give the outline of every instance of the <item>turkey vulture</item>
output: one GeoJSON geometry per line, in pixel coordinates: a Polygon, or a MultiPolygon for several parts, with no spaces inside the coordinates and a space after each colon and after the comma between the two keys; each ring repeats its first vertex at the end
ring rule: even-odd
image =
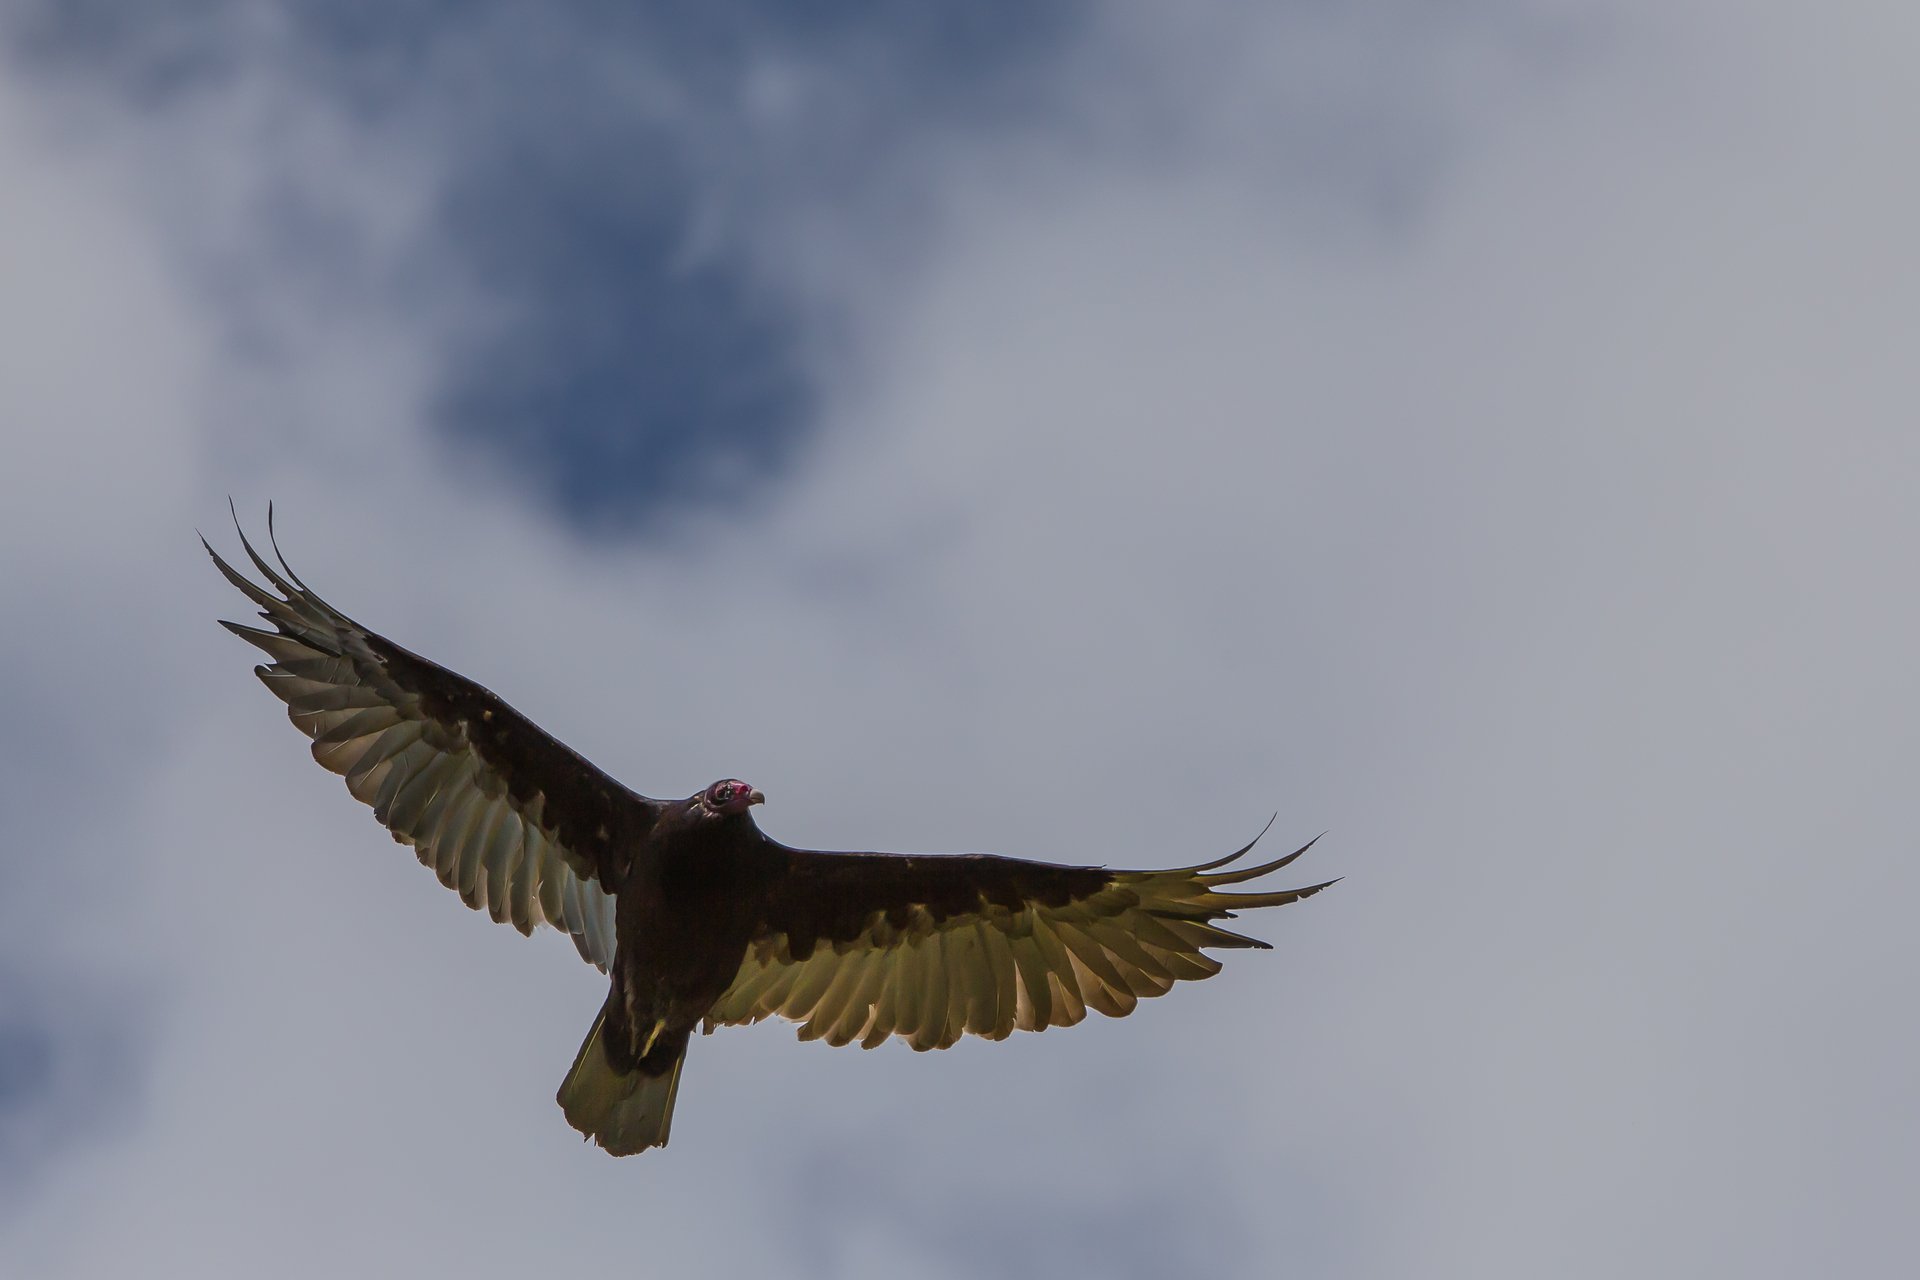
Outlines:
{"type": "Polygon", "coordinates": [[[1079,1022],[1089,1008],[1117,1018],[1181,980],[1207,978],[1221,967],[1204,949],[1267,947],[1217,924],[1238,909],[1290,904],[1327,886],[1227,894],[1221,889],[1283,868],[1312,844],[1265,864],[1230,866],[1253,846],[1212,862],[1172,870],[1118,871],[985,855],[939,856],[822,852],[790,848],[762,835],[750,813],[765,797],[741,780],[726,778],[683,800],[661,801],[633,792],[545,733],[490,691],[355,623],[308,589],[273,545],[278,571],[240,534],[245,552],[274,592],[240,574],[201,540],[222,574],[259,607],[271,630],[222,621],[272,660],[253,669],[312,742],[312,755],[470,906],[528,933],[544,922],[568,933],[582,956],[609,975],[612,989],[556,1095],[569,1123],[615,1156],[665,1145],[691,1031],[781,1016],[800,1024],[800,1039],[871,1048],[896,1035],[918,1050],[949,1047],[967,1032],[990,1039],[1079,1022]]]}

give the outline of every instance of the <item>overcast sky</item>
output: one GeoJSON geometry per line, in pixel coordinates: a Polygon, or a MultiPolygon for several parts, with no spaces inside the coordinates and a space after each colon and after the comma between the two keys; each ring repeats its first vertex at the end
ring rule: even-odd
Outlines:
{"type": "Polygon", "coordinates": [[[662,1274],[1570,1277],[1903,1275],[1920,1191],[1914,931],[1920,264],[1911,6],[1556,2],[970,6],[720,6],[699,20],[615,16],[610,6],[198,4],[155,9],[21,0],[0,19],[0,1233],[6,1275],[662,1274]],[[361,621],[482,681],[640,791],[673,796],[735,774],[767,791],[761,826],[784,842],[1164,867],[1224,854],[1277,812],[1275,848],[1329,832],[1293,870],[1337,889],[1246,923],[1275,944],[1124,1019],[927,1055],[801,1045],[779,1024],[695,1040],[669,1150],[618,1162],[579,1142],[551,1098],[605,991],[561,937],[524,939],[466,910],[317,768],[216,617],[245,613],[193,538],[232,548],[226,497],[257,527],[271,498],[294,567],[361,621]]]}

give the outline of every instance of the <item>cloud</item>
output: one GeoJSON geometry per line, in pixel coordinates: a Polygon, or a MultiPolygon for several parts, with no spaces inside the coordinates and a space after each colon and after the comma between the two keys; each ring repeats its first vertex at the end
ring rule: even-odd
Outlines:
{"type": "MultiPolygon", "coordinates": [[[[749,504],[685,510],[647,541],[584,537],[502,469],[465,463],[433,429],[435,397],[462,375],[458,306],[485,290],[448,269],[445,294],[393,287],[443,189],[431,133],[380,132],[307,82],[275,89],[259,68],[143,119],[14,70],[0,154],[25,210],[6,258],[10,418],[47,424],[8,486],[7,596],[60,623],[8,637],[9,838],[37,907],[8,906],[8,936],[39,989],[136,992],[125,1105],[33,1166],[3,1249],[40,1275],[192,1260],[211,1274],[460,1268],[478,1275],[620,1258],[658,1269],[975,1272],[989,1258],[1157,1275],[1201,1256],[1221,1274],[1431,1275],[1804,1274],[1897,1255],[1915,1176],[1902,1004],[1914,876],[1903,806],[1916,615],[1897,558],[1914,537],[1907,233],[1917,189],[1896,155],[1911,20],[1857,9],[1807,40],[1784,10],[1484,7],[1414,23],[1399,6],[1168,20],[1134,9],[1075,31],[1028,113],[946,125],[888,163],[921,214],[903,230],[880,181],[822,220],[811,188],[773,184],[724,252],[834,334],[803,349],[819,398],[793,466],[749,504]],[[186,539],[229,491],[282,497],[282,542],[307,579],[368,622],[488,683],[621,778],[666,795],[736,772],[766,789],[774,834],[816,847],[973,848],[1133,865],[1225,852],[1277,807],[1339,889],[1251,925],[1277,945],[1124,1020],[931,1055],[835,1052],[762,1028],[697,1041],[670,1152],[618,1164],[580,1147],[546,1101],[601,994],[564,942],[482,927],[314,770],[209,616],[238,609],[186,539]],[[261,194],[298,182],[337,217],[320,270],[261,194]]],[[[27,1020],[67,1044],[119,1017],[105,996],[27,1020]]]]}
{"type": "MultiPolygon", "coordinates": [[[[847,202],[891,200],[896,238],[919,219],[907,157],[931,137],[950,136],[985,111],[1005,115],[1074,24],[1073,5],[891,6],[884,14],[814,5],[804,13],[753,4],[641,13],[479,4],[367,8],[207,1],[163,15],[95,6],[28,6],[12,25],[36,66],[78,76],[142,107],[194,119],[173,138],[243,201],[196,238],[225,277],[245,269],[233,242],[263,238],[253,263],[294,265],[319,288],[391,288],[387,308],[442,328],[444,378],[427,412],[453,451],[485,457],[585,529],[658,528],[680,506],[747,498],[781,474],[808,439],[815,412],[807,349],[819,341],[821,280],[787,287],[808,254],[785,229],[838,220],[847,202]],[[259,156],[243,173],[226,162],[235,154],[259,156]]],[[[282,288],[242,289],[248,331],[284,309],[282,288]]],[[[158,190],[177,184],[171,163],[150,175],[158,190]]]]}

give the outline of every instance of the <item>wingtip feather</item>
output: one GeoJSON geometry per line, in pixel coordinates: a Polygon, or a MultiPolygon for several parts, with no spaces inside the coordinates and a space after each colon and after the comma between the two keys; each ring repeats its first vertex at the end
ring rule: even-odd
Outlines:
{"type": "Polygon", "coordinates": [[[1182,869],[1187,872],[1196,873],[1206,872],[1232,863],[1250,852],[1268,832],[1279,816],[1276,811],[1255,837],[1237,850],[1223,857],[1182,869]]]}
{"type": "Polygon", "coordinates": [[[1236,867],[1228,871],[1199,875],[1198,879],[1210,886],[1215,886],[1239,883],[1257,878],[1286,867],[1312,847],[1326,833],[1322,832],[1289,854],[1264,864],[1250,867],[1236,867]]]}

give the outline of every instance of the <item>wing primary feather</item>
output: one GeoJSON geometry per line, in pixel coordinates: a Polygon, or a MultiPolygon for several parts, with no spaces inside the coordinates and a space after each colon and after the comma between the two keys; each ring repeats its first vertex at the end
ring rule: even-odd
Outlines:
{"type": "Polygon", "coordinates": [[[1235,933],[1199,919],[1160,913],[1155,913],[1160,922],[1176,935],[1186,939],[1190,947],[1271,949],[1270,945],[1260,940],[1235,933]]]}
{"type": "MultiPolygon", "coordinates": [[[[256,667],[256,673],[262,681],[293,712],[342,712],[389,704],[379,691],[369,686],[332,684],[311,680],[277,667],[256,667]]],[[[310,655],[318,656],[317,651],[307,650],[310,655]]]]}
{"type": "Polygon", "coordinates": [[[318,606],[303,597],[303,593],[279,574],[256,550],[246,536],[230,501],[234,524],[244,550],[254,565],[285,598],[274,601],[268,606],[271,616],[277,621],[285,618],[303,626],[326,632],[334,629],[324,606],[318,606]]]}
{"type": "MultiPolygon", "coordinates": [[[[217,553],[202,536],[203,545],[219,570],[227,580],[263,611],[263,615],[271,619],[274,615],[273,611],[282,606],[280,601],[236,570],[217,553]]],[[[221,623],[231,628],[237,624],[221,623]]]]}
{"type": "Polygon", "coordinates": [[[1230,914],[1234,911],[1289,904],[1319,892],[1339,880],[1335,879],[1317,884],[1293,889],[1259,892],[1233,893],[1205,893],[1187,901],[1211,912],[1216,911],[1230,914]]]}
{"type": "Polygon", "coordinates": [[[1198,949],[1182,945],[1177,950],[1164,952],[1154,948],[1162,963],[1176,980],[1193,981],[1203,980],[1218,973],[1222,967],[1220,962],[1198,949]]]}
{"type": "Polygon", "coordinates": [[[1052,1026],[1075,1026],[1085,1018],[1087,1009],[1084,999],[1073,982],[1073,976],[1070,969],[1067,973],[1049,972],[1049,982],[1054,1014],[1052,1026]]]}
{"type": "Polygon", "coordinates": [[[237,508],[229,497],[230,515],[243,548],[255,566],[283,595],[290,596],[296,594],[296,589],[278,574],[273,569],[256,551],[248,539],[237,515],[237,508]]]}
{"type": "Polygon", "coordinates": [[[1034,914],[1033,938],[1043,957],[1051,980],[1050,988],[1054,1006],[1054,1025],[1074,1025],[1085,1017],[1085,1001],[1077,983],[1073,967],[1062,945],[1052,931],[1051,924],[1044,912],[1037,910],[1034,914]]]}
{"type": "Polygon", "coordinates": [[[384,703],[378,706],[357,710],[313,737],[315,742],[329,745],[344,743],[381,732],[403,723],[403,718],[398,709],[384,703]]]}
{"type": "Polygon", "coordinates": [[[300,594],[317,606],[331,613],[339,613],[334,607],[310,587],[293,571],[278,547],[274,521],[274,508],[271,500],[268,505],[267,521],[269,536],[269,542],[274,554],[286,576],[298,589],[300,594]]]}
{"type": "Polygon", "coordinates": [[[1141,999],[1164,994],[1174,986],[1175,979],[1170,969],[1148,953],[1146,948],[1127,935],[1123,929],[1108,923],[1099,929],[1096,936],[1128,983],[1130,990],[1141,999]]]}
{"type": "Polygon", "coordinates": [[[1143,943],[1150,944],[1162,952],[1180,956],[1191,954],[1195,948],[1191,942],[1163,924],[1150,909],[1143,908],[1129,913],[1124,919],[1133,935],[1143,943]]]}
{"type": "Polygon", "coordinates": [[[1103,934],[1102,940],[1112,961],[1127,984],[1127,990],[1137,999],[1146,999],[1165,994],[1175,983],[1163,970],[1156,975],[1140,968],[1122,957],[1110,941],[1110,936],[1103,934]]]}
{"type": "MultiPolygon", "coordinates": [[[[323,659],[337,659],[338,655],[331,655],[299,638],[222,619],[219,624],[233,634],[262,650],[289,674],[305,674],[303,668],[310,669],[312,664],[323,659]]],[[[329,679],[320,683],[336,684],[340,681],[329,679]]]]}
{"type": "Polygon", "coordinates": [[[1200,881],[1209,886],[1234,884],[1260,877],[1287,866],[1311,848],[1325,833],[1323,832],[1287,855],[1267,863],[1252,867],[1237,867],[1229,871],[1197,876],[1200,881]]]}
{"type": "Polygon", "coordinates": [[[1131,1012],[1138,1001],[1129,984],[1101,946],[1072,923],[1055,920],[1053,927],[1069,956],[1079,987],[1087,1004],[1108,1017],[1122,1017],[1131,1012]]]}
{"type": "Polygon", "coordinates": [[[1233,862],[1252,850],[1271,827],[1278,816],[1276,812],[1258,834],[1244,846],[1232,853],[1212,861],[1180,869],[1187,873],[1197,873],[1209,871],[1233,862]]]}
{"type": "Polygon", "coordinates": [[[1076,926],[1066,921],[1055,920],[1050,922],[1054,932],[1064,946],[1103,986],[1116,990],[1126,990],[1126,985],[1101,946],[1076,926]]]}
{"type": "Polygon", "coordinates": [[[1096,939],[1109,953],[1141,974],[1162,992],[1172,985],[1172,974],[1157,960],[1150,956],[1141,943],[1128,930],[1123,921],[1102,921],[1092,928],[1097,929],[1096,939]]]}

